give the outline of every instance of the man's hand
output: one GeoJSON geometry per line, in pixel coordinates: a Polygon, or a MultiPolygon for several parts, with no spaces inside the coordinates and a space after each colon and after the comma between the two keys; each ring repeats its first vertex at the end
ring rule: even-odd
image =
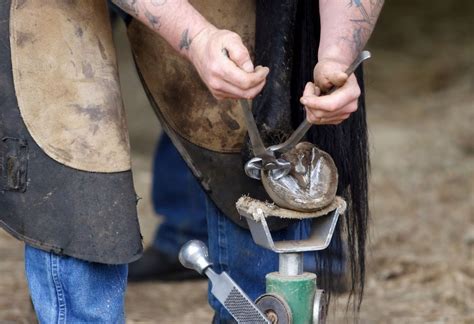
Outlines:
{"type": "Polygon", "coordinates": [[[345,70],[363,49],[372,32],[385,0],[353,0],[343,1],[319,0],[321,30],[318,54],[319,61],[314,70],[314,84],[310,83],[306,85],[301,102],[306,108],[308,121],[317,124],[338,124],[349,117],[351,113],[357,110],[357,100],[360,95],[360,89],[354,75],[348,76],[344,74],[345,70]],[[330,95],[324,95],[332,86],[339,88],[330,95]]]}
{"type": "Polygon", "coordinates": [[[358,107],[358,101],[361,91],[354,74],[348,77],[344,72],[347,66],[334,60],[325,59],[318,62],[314,70],[314,83],[309,82],[307,83],[300,101],[306,108],[308,122],[309,121],[314,124],[339,124],[350,116],[350,114],[356,111],[358,107]],[[328,96],[323,94],[334,87],[338,88],[328,96]]]}
{"type": "Polygon", "coordinates": [[[253,98],[262,90],[269,72],[269,68],[259,66],[255,70],[248,51],[238,34],[227,30],[222,30],[209,26],[201,31],[193,38],[189,48],[189,58],[196,68],[200,76],[213,95],[218,99],[233,98],[253,98]]]}

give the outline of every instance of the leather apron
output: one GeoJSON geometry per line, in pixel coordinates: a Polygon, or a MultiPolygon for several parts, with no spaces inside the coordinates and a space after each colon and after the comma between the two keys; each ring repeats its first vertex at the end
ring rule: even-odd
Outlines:
{"type": "Polygon", "coordinates": [[[128,263],[140,258],[142,246],[136,210],[136,198],[130,168],[130,153],[128,135],[120,92],[115,54],[106,2],[101,0],[65,1],[30,1],[9,0],[0,2],[0,108],[0,225],[15,237],[37,248],[89,261],[110,264],[128,263]]]}

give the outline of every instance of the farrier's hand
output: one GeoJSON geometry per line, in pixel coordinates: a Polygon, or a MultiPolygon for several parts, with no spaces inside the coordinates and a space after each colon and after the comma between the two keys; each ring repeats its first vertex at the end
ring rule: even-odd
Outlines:
{"type": "Polygon", "coordinates": [[[196,68],[200,76],[213,95],[218,99],[233,98],[253,98],[263,89],[269,69],[265,67],[258,67],[254,69],[249,53],[238,34],[227,30],[221,30],[211,26],[201,31],[194,37],[190,46],[190,59],[196,68]]]}
{"type": "Polygon", "coordinates": [[[323,59],[318,62],[314,69],[314,84],[310,82],[306,84],[305,89],[300,101],[306,108],[308,122],[309,121],[314,124],[339,124],[350,116],[350,114],[356,111],[358,106],[358,101],[361,91],[354,74],[348,77],[344,72],[347,66],[335,60],[327,59],[323,59]],[[323,94],[335,86],[338,89],[328,95],[323,94]]]}

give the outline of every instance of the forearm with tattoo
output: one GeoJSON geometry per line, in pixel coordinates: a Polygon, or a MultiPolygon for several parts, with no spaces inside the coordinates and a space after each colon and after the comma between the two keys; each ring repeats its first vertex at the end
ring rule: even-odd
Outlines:
{"type": "Polygon", "coordinates": [[[353,24],[353,31],[352,38],[342,38],[350,43],[353,47],[354,53],[358,53],[362,50],[370,36],[374,27],[383,4],[383,1],[379,0],[370,0],[365,5],[362,0],[351,0],[348,4],[349,7],[355,7],[358,12],[358,17],[350,19],[353,24]],[[367,5],[369,8],[365,9],[367,5]]]}
{"type": "Polygon", "coordinates": [[[378,17],[383,6],[384,0],[320,0],[321,28],[321,38],[319,52],[319,59],[329,58],[336,59],[344,63],[349,64],[365,46],[375,26],[378,17]]]}
{"type": "Polygon", "coordinates": [[[145,24],[165,38],[175,49],[187,57],[193,38],[201,31],[211,24],[185,0],[175,0],[171,1],[165,0],[111,0],[119,7],[145,24]]]}

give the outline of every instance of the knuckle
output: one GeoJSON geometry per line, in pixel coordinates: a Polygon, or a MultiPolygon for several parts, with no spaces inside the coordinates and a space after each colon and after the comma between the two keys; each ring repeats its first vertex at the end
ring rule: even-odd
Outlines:
{"type": "Polygon", "coordinates": [[[220,81],[216,78],[211,78],[208,83],[209,87],[214,90],[221,90],[222,86],[220,81]]]}
{"type": "Polygon", "coordinates": [[[253,83],[251,79],[247,78],[243,80],[242,79],[241,85],[246,89],[248,89],[252,87],[253,83]]]}
{"type": "Polygon", "coordinates": [[[249,90],[251,91],[246,91],[243,93],[243,97],[245,97],[247,99],[252,99],[257,95],[257,91],[253,90],[249,90]]]}
{"type": "Polygon", "coordinates": [[[316,124],[318,122],[318,118],[317,118],[313,115],[312,114],[308,114],[307,116],[307,120],[312,124],[316,124]]]}
{"type": "Polygon", "coordinates": [[[353,92],[353,94],[355,98],[359,98],[361,94],[361,90],[360,87],[356,86],[353,92]]]}
{"type": "Polygon", "coordinates": [[[231,31],[229,31],[229,35],[230,37],[235,39],[236,40],[241,40],[241,38],[239,34],[235,32],[231,31]]]}
{"type": "Polygon", "coordinates": [[[325,113],[323,111],[317,110],[313,112],[313,115],[317,118],[321,118],[325,117],[325,113]]]}
{"type": "Polygon", "coordinates": [[[254,92],[252,91],[244,91],[243,93],[243,97],[247,99],[252,99],[254,96],[254,92]]]}
{"type": "Polygon", "coordinates": [[[214,62],[209,65],[209,70],[212,76],[213,75],[218,75],[220,71],[220,65],[215,62],[214,62]]]}
{"type": "Polygon", "coordinates": [[[341,121],[345,120],[349,118],[350,114],[346,114],[341,117],[341,121]]]}
{"type": "Polygon", "coordinates": [[[251,99],[252,99],[258,96],[261,92],[263,88],[264,84],[261,85],[253,88],[249,91],[250,96],[251,94],[251,99]]]}
{"type": "Polygon", "coordinates": [[[338,106],[336,103],[332,102],[331,102],[327,104],[327,109],[332,112],[336,110],[337,110],[338,106]]]}
{"type": "Polygon", "coordinates": [[[357,102],[353,102],[355,103],[351,103],[349,106],[348,111],[351,113],[355,112],[356,110],[357,112],[358,106],[357,102]]]}
{"type": "Polygon", "coordinates": [[[214,92],[212,92],[213,97],[217,100],[220,101],[224,99],[223,96],[218,93],[214,92]]]}

